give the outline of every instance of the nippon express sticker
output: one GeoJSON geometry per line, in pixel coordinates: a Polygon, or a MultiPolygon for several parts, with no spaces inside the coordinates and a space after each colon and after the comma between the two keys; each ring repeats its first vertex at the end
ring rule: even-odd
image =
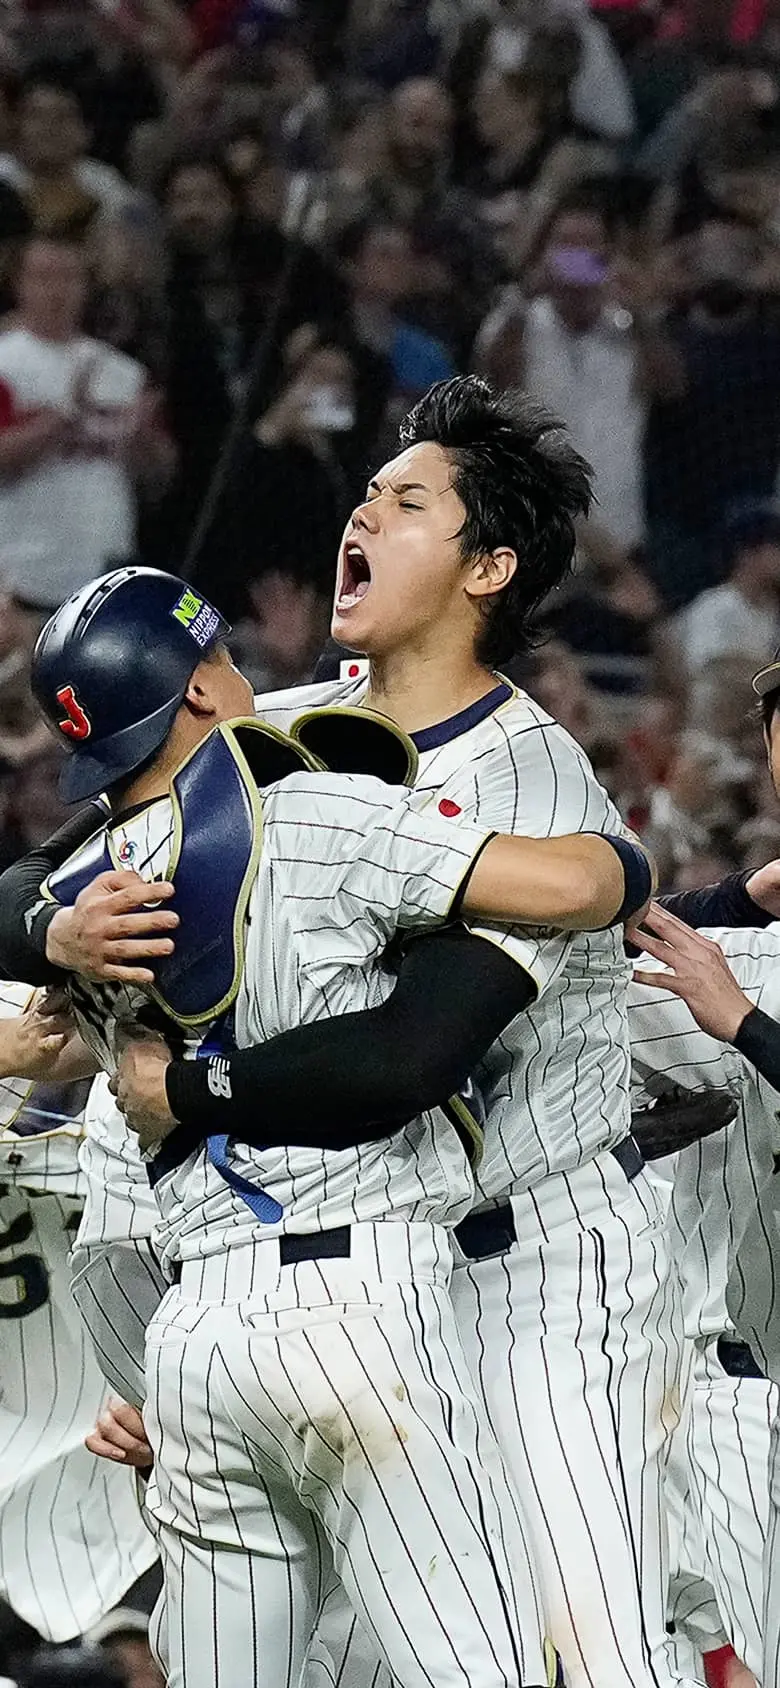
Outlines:
{"type": "Polygon", "coordinates": [[[184,626],[201,648],[206,647],[213,638],[221,623],[221,618],[216,610],[202,597],[190,591],[185,591],[171,612],[172,616],[184,626]]]}

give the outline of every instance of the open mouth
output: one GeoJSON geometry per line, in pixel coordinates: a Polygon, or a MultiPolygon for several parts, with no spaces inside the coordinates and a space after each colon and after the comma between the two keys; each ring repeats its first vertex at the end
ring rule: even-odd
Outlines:
{"type": "Polygon", "coordinates": [[[343,549],[341,578],[336,607],[339,612],[350,610],[366,596],[371,583],[371,568],[361,547],[353,542],[348,542],[343,549]]]}

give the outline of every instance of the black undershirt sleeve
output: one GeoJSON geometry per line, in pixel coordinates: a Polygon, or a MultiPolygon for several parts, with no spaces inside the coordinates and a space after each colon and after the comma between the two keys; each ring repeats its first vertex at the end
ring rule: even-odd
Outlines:
{"type": "Polygon", "coordinates": [[[290,1144],[328,1149],[344,1148],[387,1135],[427,1108],[447,1101],[467,1079],[497,1036],[537,995],[532,978],[500,948],[456,925],[415,941],[402,958],[394,991],[381,1006],[295,1028],[262,1045],[199,1061],[173,1061],[167,1070],[167,1093],[172,1112],[183,1123],[165,1142],[175,1165],[206,1135],[224,1133],[259,1148],[290,1144]]]}
{"type": "Polygon", "coordinates": [[[659,904],[692,928],[711,927],[743,927],[762,928],[770,924],[774,917],[762,909],[750,896],[746,889],[746,883],[754,870],[750,869],[729,876],[720,882],[687,892],[667,894],[657,898],[659,904]]]}
{"type": "Polygon", "coordinates": [[[62,971],[46,960],[46,934],[57,907],[41,901],[40,884],[105,822],[106,812],[100,805],[92,804],[82,809],[39,848],[17,861],[0,876],[0,972],[4,978],[41,986],[62,980],[62,971]]]}
{"type": "Polygon", "coordinates": [[[746,1016],[734,1040],[734,1046],[743,1056],[776,1091],[780,1093],[780,1023],[754,1006],[746,1016]]]}

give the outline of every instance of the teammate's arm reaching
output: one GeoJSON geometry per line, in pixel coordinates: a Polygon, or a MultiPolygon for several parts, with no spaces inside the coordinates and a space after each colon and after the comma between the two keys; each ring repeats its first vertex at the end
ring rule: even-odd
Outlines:
{"type": "Polygon", "coordinates": [[[637,981],[679,996],[688,1006],[698,1025],[711,1036],[725,1043],[732,1044],[774,1090],[780,1092],[780,1023],[753,1002],[740,986],[719,944],[690,928],[665,909],[652,904],[641,929],[631,929],[632,940],[665,966],[665,972],[636,969],[634,976],[637,981]]]}

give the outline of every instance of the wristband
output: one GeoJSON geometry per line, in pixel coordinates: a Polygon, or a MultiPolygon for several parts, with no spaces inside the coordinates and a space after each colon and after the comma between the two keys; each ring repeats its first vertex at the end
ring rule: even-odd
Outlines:
{"type": "Polygon", "coordinates": [[[229,1057],[223,1054],[216,1054],[195,1060],[173,1060],[165,1069],[165,1086],[168,1103],[174,1118],[189,1125],[202,1125],[205,1131],[221,1126],[226,1114],[229,1116],[232,1099],[229,1057]]]}
{"type": "Polygon", "coordinates": [[[621,905],[610,925],[624,924],[646,904],[654,890],[654,876],[651,862],[642,847],[624,836],[600,834],[590,834],[594,836],[601,836],[613,847],[621,862],[624,874],[624,897],[621,905]]]}

